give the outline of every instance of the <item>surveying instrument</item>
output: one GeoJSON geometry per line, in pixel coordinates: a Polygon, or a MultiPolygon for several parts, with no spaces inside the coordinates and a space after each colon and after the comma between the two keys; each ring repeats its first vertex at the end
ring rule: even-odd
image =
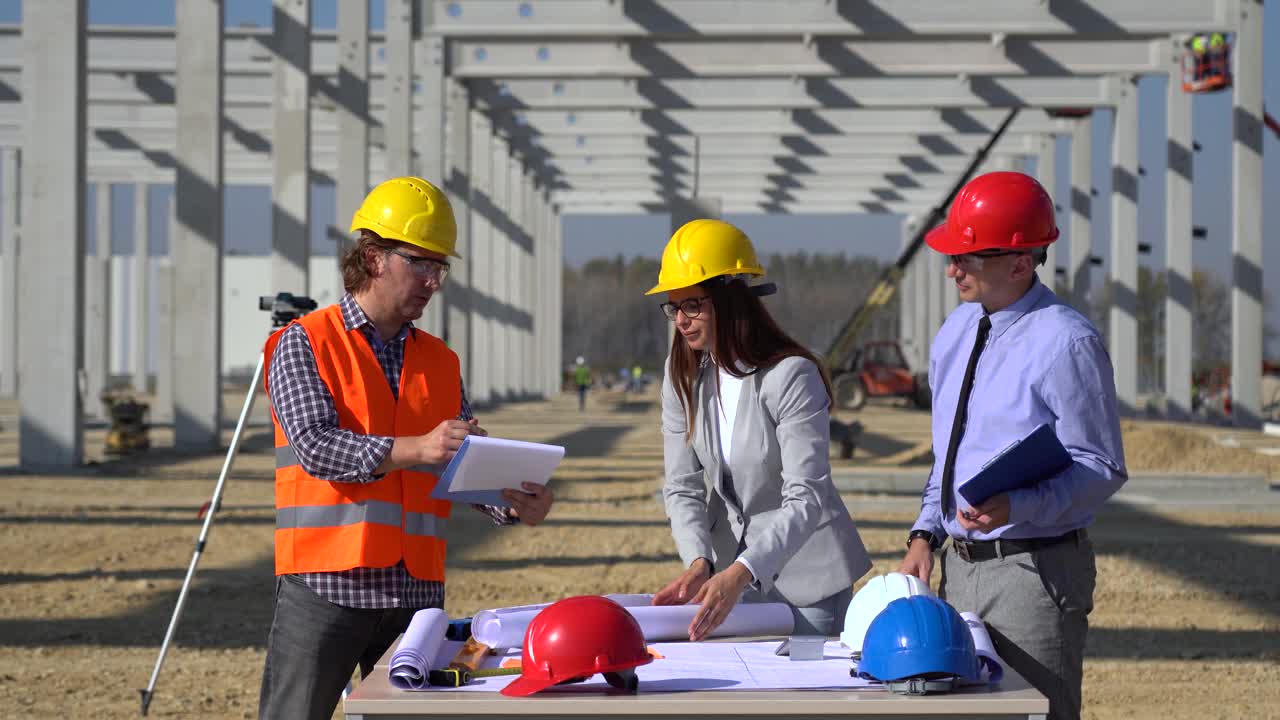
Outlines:
{"type": "MultiPolygon", "coordinates": [[[[195,544],[195,549],[182,586],[147,688],[139,690],[141,697],[141,714],[146,717],[161,669],[184,607],[199,559],[205,547],[214,516],[219,508],[224,485],[240,446],[244,429],[253,407],[257,390],[264,374],[265,354],[260,354],[223,465],[212,496],[208,503],[201,531],[195,544]]],[[[296,296],[289,293],[280,293],[274,296],[260,296],[258,309],[271,312],[272,332],[284,327],[317,307],[317,301],[305,296],[296,296]]]]}

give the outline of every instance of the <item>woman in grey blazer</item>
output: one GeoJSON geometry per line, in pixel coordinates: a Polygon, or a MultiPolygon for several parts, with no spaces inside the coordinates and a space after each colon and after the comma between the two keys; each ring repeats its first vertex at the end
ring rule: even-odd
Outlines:
{"type": "Polygon", "coordinates": [[[773,292],[773,285],[748,286],[747,279],[764,274],[749,238],[738,228],[719,220],[694,220],[677,230],[664,250],[658,284],[646,294],[667,293],[662,309],[676,327],[662,389],[665,474],[664,499],[677,549],[687,570],[654,595],[654,604],[701,604],[689,629],[690,640],[700,640],[721,624],[737,602],[785,602],[793,607],[797,634],[838,635],[854,584],[872,565],[852,520],[833,484],[828,460],[830,385],[816,358],[779,328],[758,297],[773,292]]]}

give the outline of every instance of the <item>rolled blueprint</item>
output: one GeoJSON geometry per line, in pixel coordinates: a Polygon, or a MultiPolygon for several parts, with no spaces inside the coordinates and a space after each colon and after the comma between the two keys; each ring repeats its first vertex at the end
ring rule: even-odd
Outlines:
{"type": "Polygon", "coordinates": [[[980,666],[980,677],[974,679],[982,683],[998,683],[1003,675],[1003,663],[995,652],[993,643],[984,622],[975,614],[971,612],[964,612],[960,615],[970,630],[974,643],[980,666]]]}
{"type": "MultiPolygon", "coordinates": [[[[777,635],[790,635],[794,629],[794,618],[790,606],[784,603],[739,603],[731,611],[723,623],[710,633],[708,637],[743,637],[777,635]]],[[[647,641],[665,641],[688,640],[689,626],[701,606],[697,605],[628,607],[628,611],[637,619],[647,641]]]]}
{"type": "MultiPolygon", "coordinates": [[[[494,649],[516,648],[522,646],[525,632],[530,622],[540,611],[552,603],[483,610],[476,613],[472,621],[472,635],[477,641],[494,649]]],[[[653,596],[649,594],[615,594],[605,596],[625,607],[650,605],[653,596]]]]}
{"type": "Polygon", "coordinates": [[[397,688],[417,690],[427,686],[428,673],[437,661],[437,656],[444,641],[448,618],[444,611],[436,608],[429,608],[416,611],[391,660],[389,672],[391,684],[397,688]]]}

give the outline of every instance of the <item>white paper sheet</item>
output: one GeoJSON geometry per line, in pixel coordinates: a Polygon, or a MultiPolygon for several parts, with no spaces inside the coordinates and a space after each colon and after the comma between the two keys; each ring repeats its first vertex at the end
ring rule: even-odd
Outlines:
{"type": "MultiPolygon", "coordinates": [[[[472,621],[472,634],[478,642],[495,649],[520,648],[528,625],[540,610],[552,603],[482,610],[474,615],[472,621]]],[[[653,594],[612,594],[605,596],[626,607],[650,605],[653,594]]]]}
{"type": "Polygon", "coordinates": [[[421,689],[426,686],[428,670],[441,666],[437,664],[441,647],[445,640],[445,631],[448,624],[448,617],[441,609],[427,608],[415,613],[390,662],[389,672],[392,685],[405,689],[421,689]]]}
{"type": "Polygon", "coordinates": [[[474,435],[469,435],[453,459],[444,470],[432,494],[434,498],[460,502],[470,502],[501,506],[510,506],[501,495],[502,489],[520,489],[522,481],[545,485],[565,454],[565,448],[558,446],[474,435]]]}
{"type": "MultiPolygon", "coordinates": [[[[640,692],[675,692],[709,690],[856,689],[882,690],[881,683],[850,677],[851,663],[848,650],[835,641],[826,643],[824,659],[819,661],[794,661],[774,655],[778,641],[743,643],[726,642],[720,643],[653,643],[649,650],[662,657],[635,669],[640,681],[640,692]]],[[[514,680],[515,675],[477,679],[462,688],[423,688],[432,692],[497,692],[514,680]]],[[[600,674],[583,683],[549,688],[543,693],[602,693],[610,689],[600,674]]],[[[520,659],[521,651],[512,649],[502,657],[487,658],[483,667],[498,667],[520,659]]]]}

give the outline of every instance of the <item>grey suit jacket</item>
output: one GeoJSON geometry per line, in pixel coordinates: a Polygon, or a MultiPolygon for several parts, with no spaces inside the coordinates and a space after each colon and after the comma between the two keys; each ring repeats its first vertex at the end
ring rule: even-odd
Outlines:
{"type": "Polygon", "coordinates": [[[662,386],[665,475],[663,498],[679,554],[686,567],[699,557],[711,559],[715,568],[724,569],[741,553],[756,573],[761,592],[775,588],[793,606],[806,607],[847,588],[870,569],[871,563],[855,526],[832,481],[828,456],[829,434],[828,398],[817,366],[803,358],[793,356],[744,378],[738,402],[729,464],[733,493],[725,493],[714,364],[703,365],[694,389],[698,404],[692,441],[688,439],[686,414],[668,374],[662,386]]]}

